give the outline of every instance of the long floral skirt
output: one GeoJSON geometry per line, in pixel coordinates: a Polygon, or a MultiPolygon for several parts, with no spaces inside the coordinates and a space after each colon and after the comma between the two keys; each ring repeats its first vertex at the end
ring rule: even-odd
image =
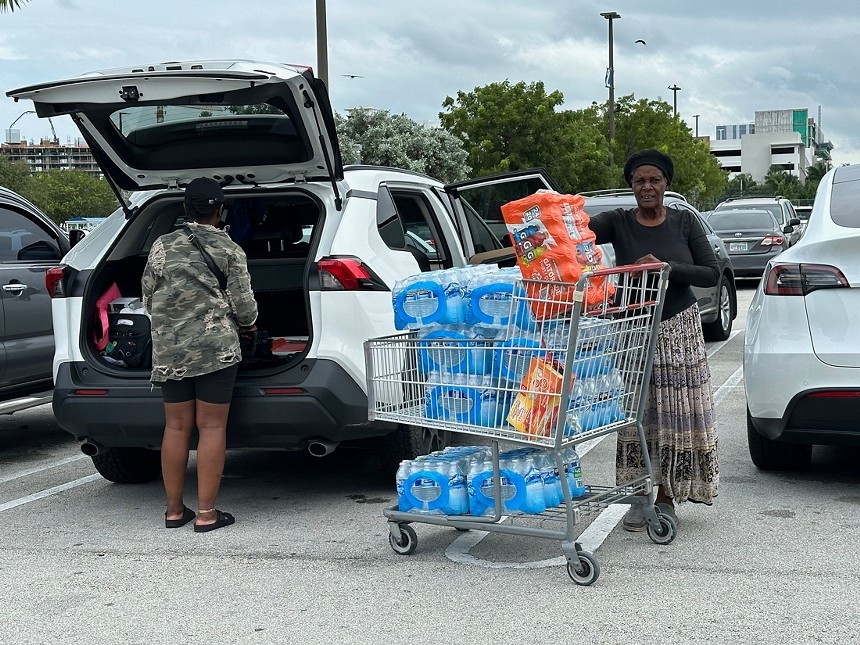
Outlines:
{"type": "MultiPolygon", "coordinates": [[[[698,308],[696,304],[660,324],[647,404],[644,414],[643,424],[656,485],[661,486],[666,495],[678,502],[688,501],[711,504],[718,493],[719,478],[716,425],[709,369],[698,308]]],[[[616,480],[618,485],[628,483],[647,474],[643,451],[635,426],[623,430],[617,434],[616,461],[616,480]]]]}

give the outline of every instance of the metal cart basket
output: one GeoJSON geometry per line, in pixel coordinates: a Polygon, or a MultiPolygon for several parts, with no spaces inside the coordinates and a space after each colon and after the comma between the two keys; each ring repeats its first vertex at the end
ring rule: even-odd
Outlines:
{"type": "Polygon", "coordinates": [[[575,527],[583,517],[617,503],[642,504],[649,537],[658,544],[670,544],[677,532],[675,521],[656,507],[653,474],[642,424],[664,296],[668,278],[668,266],[660,263],[619,267],[583,273],[576,284],[519,279],[512,291],[507,325],[497,330],[472,329],[472,338],[450,338],[420,330],[369,340],[365,343],[370,419],[437,429],[484,438],[477,449],[451,449],[402,464],[398,476],[398,504],[383,511],[390,528],[389,543],[398,554],[413,553],[418,541],[412,522],[560,540],[570,578],[578,584],[591,585],[601,573],[598,560],[575,541],[575,527]],[[623,485],[578,484],[575,445],[633,426],[637,429],[646,466],[645,476],[623,485]],[[515,447],[501,453],[500,441],[515,447]]]}

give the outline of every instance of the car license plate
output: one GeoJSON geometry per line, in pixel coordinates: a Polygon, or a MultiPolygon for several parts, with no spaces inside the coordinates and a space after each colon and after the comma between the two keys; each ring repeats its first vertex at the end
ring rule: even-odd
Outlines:
{"type": "Polygon", "coordinates": [[[730,242],[728,251],[733,252],[748,251],[748,244],[745,242],[730,242]]]}

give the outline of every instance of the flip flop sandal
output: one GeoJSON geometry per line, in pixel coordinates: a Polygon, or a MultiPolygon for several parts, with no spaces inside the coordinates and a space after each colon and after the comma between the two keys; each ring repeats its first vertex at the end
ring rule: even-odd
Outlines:
{"type": "Polygon", "coordinates": [[[194,532],[198,532],[200,533],[207,532],[226,526],[233,524],[235,522],[235,518],[229,513],[223,512],[217,509],[216,510],[216,522],[209,524],[194,524],[194,532]]]}
{"type": "Polygon", "coordinates": [[[181,518],[175,519],[167,519],[165,512],[165,528],[178,528],[185,525],[196,517],[195,513],[190,509],[185,506],[181,518]]]}

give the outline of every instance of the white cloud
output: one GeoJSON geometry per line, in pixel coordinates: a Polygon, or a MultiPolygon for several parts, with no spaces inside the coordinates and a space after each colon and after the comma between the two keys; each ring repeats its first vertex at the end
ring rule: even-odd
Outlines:
{"type": "MultiPolygon", "coordinates": [[[[607,24],[600,11],[616,10],[623,18],[613,21],[617,97],[633,93],[639,98],[673,100],[669,85],[678,84],[678,112],[691,126],[698,113],[700,134],[712,134],[716,124],[754,121],[755,110],[808,108],[813,117],[821,104],[824,134],[833,141],[835,162],[860,162],[860,121],[855,117],[860,93],[854,62],[860,57],[860,16],[852,0],[829,0],[814,7],[792,2],[775,12],[771,3],[725,0],[718,3],[683,0],[594,2],[494,0],[436,0],[432,3],[410,3],[394,0],[327,0],[329,86],[333,105],[339,112],[356,105],[368,105],[435,122],[445,96],[494,82],[543,81],[548,91],[562,90],[567,108],[575,109],[608,99],[603,80],[608,61],[607,24]],[[341,74],[359,74],[362,78],[346,78],[341,74]],[[642,37],[647,46],[633,42],[642,37]]],[[[250,58],[317,66],[314,0],[245,0],[241,3],[213,0],[203,3],[151,0],[130,10],[129,3],[103,0],[40,0],[0,15],[0,76],[4,90],[114,66],[199,58],[250,58]]],[[[50,129],[32,115],[16,124],[29,138],[40,138],[50,129]]],[[[0,122],[4,128],[26,108],[0,96],[0,122]]],[[[69,119],[54,121],[63,138],[77,135],[69,119]]]]}

